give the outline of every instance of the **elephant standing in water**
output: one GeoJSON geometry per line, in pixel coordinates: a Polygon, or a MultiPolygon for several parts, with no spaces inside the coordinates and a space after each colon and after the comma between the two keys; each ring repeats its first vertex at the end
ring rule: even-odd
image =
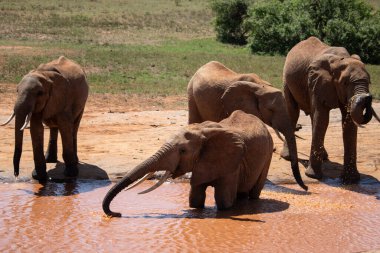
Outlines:
{"type": "Polygon", "coordinates": [[[287,113],[285,100],[281,91],[275,88],[269,83],[263,80],[257,75],[252,73],[248,74],[239,74],[229,69],[219,62],[211,61],[198,69],[190,81],[187,88],[188,96],[189,124],[202,122],[208,120],[217,122],[228,117],[234,110],[241,110],[247,113],[255,115],[265,123],[273,128],[279,137],[278,131],[282,133],[285,138],[284,147],[281,153],[282,157],[291,161],[291,166],[293,174],[297,182],[303,189],[307,190],[307,186],[303,182],[299,170],[297,148],[293,126],[287,113]]]}
{"type": "Polygon", "coordinates": [[[329,111],[334,108],[339,108],[342,115],[342,120],[344,151],[344,170],[341,176],[344,183],[356,183],[360,178],[356,165],[357,147],[357,126],[368,123],[373,115],[379,120],[371,105],[372,97],[369,92],[370,76],[358,55],[350,55],[344,47],[330,47],[313,36],[308,39],[300,42],[291,49],[286,58],[283,75],[284,85],[284,92],[289,114],[294,128],[298,120],[300,109],[311,116],[312,128],[312,139],[309,164],[305,174],[311,178],[321,179],[323,175],[321,169],[322,161],[327,159],[328,155],[324,147],[324,140],[329,121],[329,111]]]}
{"type": "Polygon", "coordinates": [[[103,211],[110,216],[118,216],[122,214],[110,211],[110,204],[114,197],[126,187],[132,188],[157,171],[166,171],[165,175],[156,185],[145,191],[143,193],[153,190],[163,183],[169,177],[175,178],[192,171],[189,205],[194,208],[203,208],[206,195],[206,189],[209,185],[215,188],[215,199],[218,209],[226,209],[233,205],[238,195],[258,199],[264,185],[270,164],[273,150],[273,142],[270,134],[262,121],[255,116],[236,110],[230,117],[218,123],[208,121],[198,124],[191,124],[175,135],[154,154],[131,171],[119,182],[110,189],[103,201],[103,211]]]}
{"type": "Polygon", "coordinates": [[[23,138],[23,131],[30,121],[30,131],[32,140],[35,168],[32,174],[33,178],[40,181],[47,181],[46,162],[57,162],[57,144],[58,130],[61,134],[63,149],[63,157],[65,164],[65,175],[69,177],[74,177],[78,175],[77,138],[77,134],[87,98],[89,89],[84,72],[80,66],[67,58],[62,56],[46,64],[42,64],[36,69],[25,75],[18,85],[17,90],[18,95],[12,116],[3,125],[8,124],[14,116],[16,117],[15,130],[15,146],[13,162],[15,176],[19,176],[19,165],[22,152],[23,138]],[[44,130],[42,122],[50,128],[50,138],[46,158],[43,153],[44,143],[44,130]]]}

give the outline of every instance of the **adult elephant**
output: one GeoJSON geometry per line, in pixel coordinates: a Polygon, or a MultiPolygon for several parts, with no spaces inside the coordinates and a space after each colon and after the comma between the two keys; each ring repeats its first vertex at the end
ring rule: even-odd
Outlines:
{"type": "Polygon", "coordinates": [[[199,123],[208,120],[218,122],[227,117],[235,110],[240,110],[255,115],[265,123],[273,128],[279,136],[278,131],[284,135],[286,141],[280,156],[291,161],[291,166],[293,174],[298,184],[307,191],[307,188],[303,182],[299,170],[297,148],[293,126],[287,113],[285,100],[281,91],[275,88],[269,83],[263,80],[257,75],[253,73],[247,74],[239,74],[229,69],[219,62],[212,61],[199,68],[191,79],[187,88],[188,96],[189,124],[194,123],[199,123]]]}
{"type": "Polygon", "coordinates": [[[191,124],[183,129],[164,145],[152,156],[143,162],[131,171],[119,182],[110,189],[103,201],[103,211],[110,216],[118,216],[122,214],[110,211],[110,203],[117,194],[128,186],[133,187],[144,180],[155,172],[161,170],[166,172],[160,181],[154,186],[142,193],[148,192],[158,187],[169,177],[175,178],[188,172],[192,172],[189,205],[194,208],[203,208],[206,195],[205,191],[208,186],[215,187],[215,199],[218,209],[226,209],[233,205],[238,195],[258,199],[264,185],[272,157],[273,143],[271,136],[262,121],[255,116],[236,110],[230,117],[218,123],[208,121],[198,124],[191,124]]]}
{"type": "Polygon", "coordinates": [[[15,146],[13,162],[14,166],[14,175],[19,176],[19,165],[22,152],[23,138],[23,131],[30,121],[30,131],[32,140],[35,168],[32,174],[33,178],[40,181],[44,181],[47,179],[46,162],[57,162],[57,144],[58,130],[61,134],[63,149],[63,157],[65,164],[65,175],[69,177],[73,177],[77,176],[78,172],[77,166],[78,162],[77,151],[77,134],[87,98],[89,89],[84,72],[78,64],[62,56],[57,59],[45,64],[41,64],[37,69],[32,71],[23,77],[17,87],[18,96],[14,107],[14,111],[11,117],[3,125],[8,124],[15,115],[16,120],[15,127],[15,146]],[[48,148],[46,155],[46,161],[43,153],[44,141],[44,130],[42,122],[50,128],[50,138],[48,148]]]}
{"type": "Polygon", "coordinates": [[[315,37],[311,37],[306,40],[300,42],[291,49],[286,58],[283,75],[284,85],[284,92],[288,110],[293,126],[295,126],[299,116],[299,111],[302,110],[311,117],[312,127],[312,139],[309,164],[305,174],[311,178],[321,179],[323,175],[321,169],[322,161],[327,159],[328,155],[324,147],[324,140],[329,121],[329,111],[334,108],[339,108],[342,115],[342,122],[344,149],[344,170],[341,176],[344,183],[354,183],[361,179],[356,166],[357,146],[357,127],[370,121],[373,114],[378,118],[371,105],[372,97],[369,92],[370,76],[358,55],[350,55],[344,47],[332,47],[325,44],[315,37]]]}

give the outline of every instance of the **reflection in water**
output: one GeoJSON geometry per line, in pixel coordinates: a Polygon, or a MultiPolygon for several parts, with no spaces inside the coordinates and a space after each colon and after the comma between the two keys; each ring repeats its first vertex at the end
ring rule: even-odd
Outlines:
{"type": "Polygon", "coordinates": [[[205,209],[200,210],[188,208],[188,199],[189,185],[184,183],[166,184],[152,193],[141,195],[136,193],[146,188],[154,182],[146,182],[132,190],[121,192],[112,203],[111,209],[122,212],[123,217],[110,219],[103,216],[101,205],[103,198],[110,186],[108,181],[79,181],[69,183],[49,183],[43,186],[38,184],[26,183],[0,184],[2,195],[0,202],[0,252],[15,251],[82,252],[86,251],[105,252],[135,251],[140,252],[176,251],[193,252],[196,248],[200,251],[275,252],[343,252],[362,251],[380,248],[380,203],[373,194],[363,194],[345,189],[322,184],[310,185],[310,194],[298,194],[296,185],[279,185],[267,184],[262,193],[262,199],[253,201],[240,201],[233,209],[220,212],[215,208],[212,188],[208,189],[205,209]]]}

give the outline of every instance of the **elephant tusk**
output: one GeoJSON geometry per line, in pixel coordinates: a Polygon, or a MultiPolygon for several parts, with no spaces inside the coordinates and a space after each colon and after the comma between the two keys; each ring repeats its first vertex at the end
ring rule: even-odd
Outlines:
{"type": "Polygon", "coordinates": [[[27,116],[25,120],[25,122],[23,126],[22,126],[20,130],[23,131],[27,126],[29,122],[32,115],[32,112],[30,112],[27,116]]]}
{"type": "Polygon", "coordinates": [[[13,112],[13,114],[9,117],[7,121],[1,124],[1,126],[4,126],[11,122],[11,121],[14,117],[15,116],[15,112],[13,112]]]}
{"type": "Polygon", "coordinates": [[[306,139],[295,134],[295,137],[302,140],[304,140],[306,139]]]}
{"type": "Polygon", "coordinates": [[[144,194],[154,190],[164,183],[168,178],[172,176],[172,172],[170,171],[166,171],[166,172],[162,178],[153,186],[148,189],[138,193],[139,194],[144,194]]]}
{"type": "Polygon", "coordinates": [[[361,128],[366,128],[360,124],[356,123],[353,119],[354,124],[358,127],[361,128]]]}
{"type": "Polygon", "coordinates": [[[274,129],[275,132],[278,138],[283,142],[285,142],[285,141],[280,134],[277,129],[274,129]]]}
{"type": "Polygon", "coordinates": [[[151,172],[147,174],[142,178],[132,184],[125,189],[125,191],[129,190],[135,187],[151,177],[152,176],[153,176],[155,172],[151,172]]]}
{"type": "Polygon", "coordinates": [[[379,117],[376,113],[374,109],[371,107],[373,115],[376,119],[379,123],[380,122],[380,118],[379,117]]]}

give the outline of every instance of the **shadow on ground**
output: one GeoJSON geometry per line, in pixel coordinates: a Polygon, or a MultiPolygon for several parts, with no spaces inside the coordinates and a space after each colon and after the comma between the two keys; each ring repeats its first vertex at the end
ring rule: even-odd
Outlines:
{"type": "MultiPolygon", "coordinates": [[[[332,187],[338,187],[344,189],[362,194],[368,195],[372,195],[376,196],[376,198],[380,200],[380,181],[376,178],[370,175],[364,174],[359,171],[360,175],[360,182],[357,184],[352,184],[348,185],[341,182],[340,176],[343,171],[343,165],[339,163],[333,162],[328,160],[323,162],[322,166],[322,170],[324,177],[320,182],[332,187]]],[[[308,160],[299,159],[299,161],[306,169],[308,165],[308,160]]]]}
{"type": "Polygon", "coordinates": [[[191,209],[183,210],[183,214],[172,214],[150,213],[144,214],[140,216],[123,216],[123,218],[141,218],[164,219],[229,219],[248,222],[265,222],[265,221],[243,217],[237,217],[241,216],[257,214],[266,213],[271,213],[284,211],[288,209],[290,204],[282,201],[271,199],[267,199],[251,200],[245,199],[243,200],[239,200],[231,209],[220,211],[215,208],[217,207],[207,207],[203,209],[191,209]]]}
{"type": "MultiPolygon", "coordinates": [[[[77,179],[95,180],[109,180],[109,177],[106,171],[95,165],[90,164],[86,163],[79,163],[78,165],[79,173],[77,177],[77,179]]],[[[61,162],[57,162],[56,167],[48,171],[48,175],[52,182],[63,182],[67,180],[64,175],[65,164],[61,162]]]]}

